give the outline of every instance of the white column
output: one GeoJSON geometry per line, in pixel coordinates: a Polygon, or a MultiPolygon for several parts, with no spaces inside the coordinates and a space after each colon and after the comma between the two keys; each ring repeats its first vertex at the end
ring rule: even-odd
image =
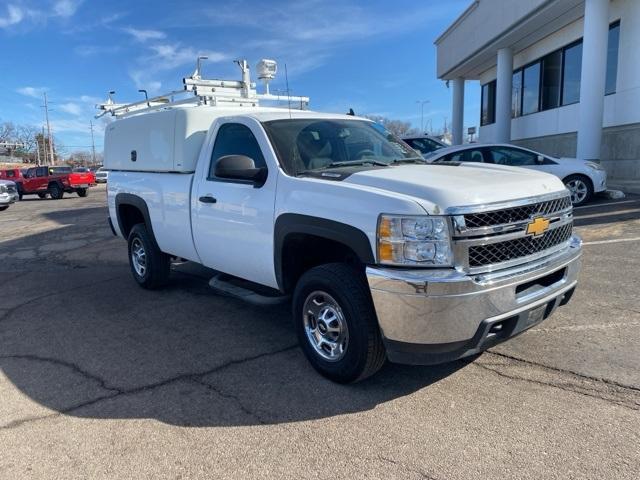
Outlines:
{"type": "Polygon", "coordinates": [[[509,48],[503,48],[498,50],[497,59],[496,99],[495,117],[496,119],[495,141],[499,143],[509,143],[511,139],[511,109],[512,89],[513,67],[513,51],[509,48]]]}
{"type": "Polygon", "coordinates": [[[577,144],[577,157],[586,160],[599,160],[602,134],[607,52],[609,17],[609,0],[585,0],[584,31],[582,53],[582,65],[581,74],[579,124],[577,144]]]}
{"type": "Polygon", "coordinates": [[[464,105],[464,78],[455,78],[452,82],[452,145],[459,145],[463,143],[463,127],[464,105]]]}

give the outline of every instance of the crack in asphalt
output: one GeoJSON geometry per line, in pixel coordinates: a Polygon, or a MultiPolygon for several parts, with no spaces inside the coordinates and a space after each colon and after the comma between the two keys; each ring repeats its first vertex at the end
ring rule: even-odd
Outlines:
{"type": "MultiPolygon", "coordinates": [[[[105,400],[110,400],[122,396],[129,396],[160,388],[179,381],[191,381],[208,387],[212,391],[218,390],[201,379],[210,374],[216,373],[229,367],[280,354],[298,348],[297,344],[276,350],[238,359],[231,360],[206,371],[182,374],[149,384],[129,389],[121,389],[114,387],[108,387],[107,389],[113,392],[111,395],[103,395],[82,403],[74,405],[50,414],[27,417],[10,422],[0,427],[0,430],[9,429],[19,427],[25,424],[45,419],[52,418],[71,413],[82,408],[98,403],[105,400]]],[[[105,386],[107,382],[92,374],[82,375],[93,380],[98,380],[105,386]]],[[[69,366],[68,362],[54,360],[54,364],[69,366]]],[[[247,410],[247,414],[256,415],[247,410]]],[[[39,356],[37,360],[43,360],[39,356]]],[[[233,399],[233,395],[227,397],[233,399]]],[[[242,404],[239,408],[243,409],[242,404]]]]}
{"type": "Polygon", "coordinates": [[[5,320],[14,312],[34,302],[65,293],[85,289],[121,278],[119,277],[112,277],[98,281],[74,287],[47,293],[39,296],[26,299],[22,302],[6,310],[0,317],[0,322],[5,320]]]}
{"type": "Polygon", "coordinates": [[[391,464],[400,467],[405,470],[409,472],[418,474],[422,478],[426,480],[438,480],[437,478],[430,474],[424,472],[424,471],[413,465],[387,457],[381,455],[377,455],[376,459],[382,462],[391,464]]]}
{"type": "Polygon", "coordinates": [[[224,392],[218,387],[205,381],[201,378],[191,378],[189,380],[198,385],[202,386],[218,395],[218,396],[228,400],[232,400],[244,414],[252,418],[261,425],[266,425],[271,423],[261,417],[261,416],[244,405],[239,396],[224,392]]]}
{"type": "Polygon", "coordinates": [[[581,389],[577,386],[569,384],[564,384],[547,381],[533,379],[515,375],[511,375],[500,371],[485,364],[475,363],[474,365],[482,369],[494,373],[503,378],[530,383],[542,386],[556,388],[570,393],[574,393],[597,399],[634,411],[640,410],[640,405],[635,403],[630,404],[623,401],[619,401],[596,394],[597,390],[587,388],[581,389]]]}
{"type": "Polygon", "coordinates": [[[538,367],[565,374],[570,374],[587,380],[599,382],[612,386],[629,390],[636,392],[640,392],[640,388],[630,385],[600,377],[591,376],[578,372],[572,370],[555,367],[536,362],[511,355],[493,351],[488,351],[485,353],[492,355],[538,367]]]}

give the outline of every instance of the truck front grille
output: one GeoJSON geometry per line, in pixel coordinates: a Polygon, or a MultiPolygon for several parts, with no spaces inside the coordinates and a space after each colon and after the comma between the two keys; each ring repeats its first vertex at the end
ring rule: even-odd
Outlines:
{"type": "Polygon", "coordinates": [[[16,187],[13,185],[8,185],[7,188],[8,193],[10,193],[12,194],[16,192],[16,187]]]}
{"type": "Polygon", "coordinates": [[[573,219],[570,197],[564,192],[551,196],[541,197],[503,204],[485,205],[477,211],[472,207],[464,207],[452,210],[454,256],[457,268],[473,274],[519,265],[554,253],[566,247],[572,235],[573,219]],[[528,234],[529,224],[541,217],[548,222],[547,231],[540,235],[528,234]]]}
{"type": "Polygon", "coordinates": [[[564,243],[570,239],[572,232],[572,223],[568,223],[558,228],[548,231],[540,237],[524,237],[506,241],[484,245],[473,246],[469,248],[469,267],[481,267],[506,262],[538,253],[564,243]]]}
{"type": "Polygon", "coordinates": [[[563,197],[547,201],[499,210],[477,213],[472,213],[464,215],[465,221],[467,228],[479,228],[512,223],[527,220],[533,216],[542,215],[548,215],[553,213],[567,210],[572,207],[570,197],[563,197]]]}

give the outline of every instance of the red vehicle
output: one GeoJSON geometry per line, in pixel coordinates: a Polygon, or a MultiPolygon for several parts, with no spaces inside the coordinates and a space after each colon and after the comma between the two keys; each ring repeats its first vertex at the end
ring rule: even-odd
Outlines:
{"type": "Polygon", "coordinates": [[[86,197],[88,192],[88,188],[96,185],[95,179],[95,175],[87,169],[78,169],[79,171],[72,171],[71,167],[52,167],[43,166],[39,167],[33,167],[21,172],[20,178],[16,178],[17,173],[14,168],[13,177],[8,176],[5,178],[15,181],[17,185],[20,198],[24,195],[37,195],[41,198],[45,198],[48,194],[54,199],[59,199],[63,197],[64,193],[76,193],[81,197],[86,197]]]}

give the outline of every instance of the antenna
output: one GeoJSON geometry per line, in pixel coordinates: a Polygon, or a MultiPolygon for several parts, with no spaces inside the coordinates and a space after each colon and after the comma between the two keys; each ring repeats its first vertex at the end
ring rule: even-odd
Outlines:
{"type": "Polygon", "coordinates": [[[286,84],[287,98],[289,115],[290,119],[292,118],[291,113],[291,98],[289,88],[288,77],[287,66],[285,62],[284,66],[285,68],[285,76],[286,84]]]}

